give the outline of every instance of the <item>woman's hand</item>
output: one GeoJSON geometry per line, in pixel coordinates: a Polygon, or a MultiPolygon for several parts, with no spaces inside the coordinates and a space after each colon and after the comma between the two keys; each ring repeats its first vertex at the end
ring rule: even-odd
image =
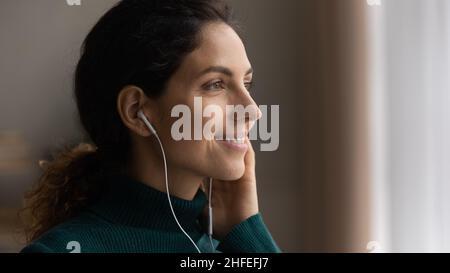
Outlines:
{"type": "MultiPolygon", "coordinates": [[[[251,143],[247,137],[246,141],[249,147],[244,158],[245,164],[245,171],[243,176],[239,180],[231,181],[213,180],[212,200],[213,214],[213,227],[214,237],[220,239],[226,236],[234,226],[259,212],[257,196],[255,169],[255,154],[251,143]]],[[[207,216],[207,208],[205,211],[205,216],[207,216]]]]}

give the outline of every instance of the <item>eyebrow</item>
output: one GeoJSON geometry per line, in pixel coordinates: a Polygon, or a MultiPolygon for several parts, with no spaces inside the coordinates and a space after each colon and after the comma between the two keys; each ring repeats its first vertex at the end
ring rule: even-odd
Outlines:
{"type": "MultiPolygon", "coordinates": [[[[206,68],[206,69],[199,73],[198,77],[199,77],[205,74],[213,72],[221,73],[231,77],[233,76],[233,73],[229,68],[221,66],[213,66],[206,68]]],[[[247,71],[245,75],[249,75],[249,74],[253,73],[253,68],[250,67],[247,71]]]]}

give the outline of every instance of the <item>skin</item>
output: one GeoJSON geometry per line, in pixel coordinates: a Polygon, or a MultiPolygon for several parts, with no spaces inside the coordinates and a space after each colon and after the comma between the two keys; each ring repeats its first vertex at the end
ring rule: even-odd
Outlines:
{"type": "MultiPolygon", "coordinates": [[[[202,97],[204,107],[211,104],[219,106],[225,112],[225,105],[252,105],[257,110],[256,117],[246,116],[238,126],[244,126],[241,130],[248,131],[261,114],[249,92],[252,76],[251,64],[248,59],[244,45],[234,30],[224,23],[209,23],[202,28],[199,47],[185,57],[179,68],[169,80],[167,88],[162,96],[156,99],[148,98],[141,89],[135,86],[127,86],[120,92],[117,102],[118,111],[124,124],[130,131],[132,142],[131,174],[140,181],[165,193],[164,170],[162,155],[157,141],[136,113],[141,109],[155,128],[163,144],[167,159],[170,194],[183,199],[192,200],[199,188],[203,186],[210,176],[213,180],[213,197],[212,202],[214,214],[214,236],[219,239],[225,236],[233,227],[259,211],[257,196],[255,170],[255,155],[251,144],[246,136],[245,141],[248,147],[247,151],[239,151],[231,149],[219,141],[213,139],[175,141],[171,136],[171,126],[178,118],[172,118],[170,114],[173,107],[179,104],[187,105],[194,112],[194,96],[202,97]]],[[[225,119],[238,118],[224,115],[222,124],[225,128],[225,119]]],[[[202,118],[204,125],[210,118],[202,118]]]]}

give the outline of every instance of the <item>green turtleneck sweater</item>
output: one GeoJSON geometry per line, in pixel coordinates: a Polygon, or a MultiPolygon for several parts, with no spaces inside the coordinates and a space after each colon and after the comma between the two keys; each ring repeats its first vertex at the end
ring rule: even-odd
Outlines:
{"type": "MultiPolygon", "coordinates": [[[[116,177],[109,180],[109,186],[97,203],[89,207],[79,215],[51,229],[21,251],[25,253],[66,253],[70,252],[93,253],[164,253],[171,252],[182,253],[197,252],[195,248],[190,241],[181,231],[175,221],[170,210],[166,193],[158,191],[128,177],[116,177]]],[[[270,234],[259,213],[235,226],[223,240],[213,242],[215,248],[214,252],[267,253],[280,251],[270,234]]],[[[206,196],[200,189],[192,201],[171,197],[174,210],[180,223],[202,252],[213,252],[209,239],[202,229],[198,220],[207,202],[206,196]]]]}

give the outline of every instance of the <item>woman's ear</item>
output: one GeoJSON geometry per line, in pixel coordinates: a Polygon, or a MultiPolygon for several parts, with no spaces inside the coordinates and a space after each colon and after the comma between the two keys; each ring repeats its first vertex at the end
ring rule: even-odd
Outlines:
{"type": "Polygon", "coordinates": [[[120,117],[125,126],[138,135],[146,137],[152,134],[150,132],[142,120],[138,116],[138,111],[142,109],[151,123],[153,115],[155,114],[148,112],[155,107],[150,107],[144,108],[148,104],[152,104],[151,101],[145,94],[141,88],[134,86],[125,86],[120,92],[117,99],[117,109],[120,117]]]}

